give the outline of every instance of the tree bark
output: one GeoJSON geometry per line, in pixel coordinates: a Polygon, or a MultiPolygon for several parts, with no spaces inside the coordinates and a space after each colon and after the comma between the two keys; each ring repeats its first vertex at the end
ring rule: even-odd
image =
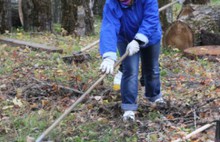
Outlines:
{"type": "Polygon", "coordinates": [[[10,31],[11,27],[11,1],[9,0],[0,0],[0,33],[4,33],[6,30],[10,31]]]}
{"type": "Polygon", "coordinates": [[[213,33],[203,30],[201,30],[201,45],[220,45],[220,34],[218,33],[213,33]]]}
{"type": "Polygon", "coordinates": [[[22,0],[19,0],[18,3],[18,12],[20,21],[22,26],[24,26],[23,18],[24,20],[23,16],[22,5],[22,0]]]}
{"type": "Polygon", "coordinates": [[[52,0],[52,11],[53,19],[53,23],[61,23],[61,18],[62,14],[61,9],[61,0],[52,0]]]}
{"type": "Polygon", "coordinates": [[[52,20],[51,5],[51,1],[49,0],[40,0],[42,1],[36,0],[23,0],[22,3],[22,7],[24,18],[24,30],[27,31],[52,31],[52,20]]]}
{"type": "Polygon", "coordinates": [[[71,35],[72,34],[78,37],[80,36],[89,35],[94,33],[94,19],[92,9],[92,1],[90,0],[77,0],[71,1],[73,0],[61,0],[62,4],[62,17],[61,26],[66,32],[67,30],[67,34],[71,35]]]}
{"type": "Polygon", "coordinates": [[[98,15],[102,17],[103,10],[104,6],[106,0],[94,0],[94,2],[93,11],[95,15],[98,15]]]}
{"type": "Polygon", "coordinates": [[[174,46],[182,50],[194,46],[201,46],[202,44],[201,35],[201,31],[213,32],[214,33],[219,33],[220,29],[220,7],[218,6],[198,5],[186,5],[188,6],[184,6],[180,13],[178,17],[178,20],[171,25],[166,32],[163,37],[163,42],[165,46],[174,46]]]}
{"type": "Polygon", "coordinates": [[[23,20],[24,24],[23,26],[25,31],[30,31],[34,29],[34,11],[33,13],[34,9],[34,5],[32,1],[33,0],[22,0],[22,6],[23,20]]]}
{"type": "Polygon", "coordinates": [[[184,5],[189,4],[206,4],[210,3],[210,0],[185,0],[184,5]]]}
{"type": "MultiPolygon", "coordinates": [[[[161,12],[160,13],[160,18],[163,31],[166,31],[167,29],[173,21],[173,17],[172,13],[173,15],[172,11],[172,7],[169,8],[161,12]]],[[[172,1],[170,0],[158,0],[159,6],[160,7],[161,7],[165,5],[170,3],[172,1]]]]}
{"type": "Polygon", "coordinates": [[[52,17],[51,8],[52,4],[51,6],[51,1],[49,0],[33,0],[34,7],[35,11],[36,19],[36,26],[39,32],[40,31],[52,31],[52,17]]]}
{"type": "Polygon", "coordinates": [[[86,25],[85,29],[85,33],[86,35],[90,35],[94,34],[94,18],[92,9],[93,5],[93,2],[90,0],[82,0],[83,5],[85,12],[85,19],[84,17],[85,21],[85,27],[86,25]]]}
{"type": "Polygon", "coordinates": [[[11,18],[12,26],[15,27],[21,27],[22,26],[19,16],[19,11],[18,13],[19,9],[18,2],[17,0],[11,0],[11,18]]]}
{"type": "Polygon", "coordinates": [[[67,31],[68,33],[66,34],[76,34],[75,29],[75,28],[77,25],[77,8],[79,1],[80,0],[73,0],[75,1],[69,0],[61,0],[62,17],[61,22],[61,27],[67,31]]]}

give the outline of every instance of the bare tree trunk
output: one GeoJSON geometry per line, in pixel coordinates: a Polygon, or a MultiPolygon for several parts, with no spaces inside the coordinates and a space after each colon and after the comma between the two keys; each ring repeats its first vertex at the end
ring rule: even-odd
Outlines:
{"type": "Polygon", "coordinates": [[[9,0],[0,0],[0,33],[4,33],[7,29],[8,30],[10,31],[11,25],[11,1],[9,0]]]}
{"type": "Polygon", "coordinates": [[[29,31],[34,30],[34,11],[33,13],[34,9],[34,5],[32,1],[33,0],[22,0],[22,6],[23,20],[24,24],[23,22],[24,25],[23,26],[25,31],[29,31]]]}
{"type": "Polygon", "coordinates": [[[22,3],[22,7],[24,18],[24,30],[27,31],[52,31],[52,20],[51,5],[51,1],[49,0],[23,0],[22,3]]]}
{"type": "Polygon", "coordinates": [[[77,6],[79,2],[79,0],[73,0],[75,1],[69,0],[61,0],[61,4],[62,14],[61,24],[62,28],[66,30],[68,33],[66,34],[75,34],[75,28],[77,25],[77,6]]]}
{"type": "MultiPolygon", "coordinates": [[[[172,7],[169,8],[165,10],[160,13],[160,18],[162,26],[162,29],[165,31],[173,21],[172,12],[172,7]]],[[[173,0],[158,0],[159,6],[160,7],[161,7],[171,2],[173,0]]]]}
{"type": "Polygon", "coordinates": [[[88,35],[94,34],[94,18],[92,9],[93,5],[92,3],[94,3],[90,0],[82,0],[84,9],[85,11],[85,19],[84,17],[85,21],[85,27],[86,25],[85,30],[85,34],[88,35]]]}
{"type": "Polygon", "coordinates": [[[11,22],[13,27],[21,27],[22,25],[20,20],[18,10],[19,12],[18,1],[16,0],[11,0],[11,22]]]}
{"type": "Polygon", "coordinates": [[[52,2],[52,11],[53,19],[53,23],[61,23],[61,15],[62,17],[61,12],[61,0],[51,0],[52,2]]]}
{"type": "Polygon", "coordinates": [[[66,30],[67,32],[67,34],[72,34],[76,36],[80,36],[89,35],[94,33],[94,20],[91,3],[93,1],[89,0],[73,0],[75,1],[69,0],[61,0],[62,6],[62,19],[61,24],[62,28],[66,30]]]}
{"type": "Polygon", "coordinates": [[[104,5],[106,0],[94,0],[94,4],[93,9],[94,14],[97,15],[102,16],[103,10],[104,5]]]}
{"type": "Polygon", "coordinates": [[[22,5],[22,0],[19,0],[18,3],[18,8],[19,18],[22,26],[24,26],[23,18],[24,20],[23,16],[22,5]]]}
{"type": "Polygon", "coordinates": [[[51,1],[49,0],[33,0],[33,4],[34,4],[36,25],[38,31],[52,31],[52,20],[51,5],[51,1]]]}

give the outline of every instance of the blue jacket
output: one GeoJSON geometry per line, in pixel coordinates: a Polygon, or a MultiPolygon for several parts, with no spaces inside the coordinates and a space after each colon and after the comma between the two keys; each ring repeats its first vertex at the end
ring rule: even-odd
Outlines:
{"type": "Polygon", "coordinates": [[[158,7],[158,3],[157,0],[134,0],[132,7],[124,8],[119,2],[119,0],[107,0],[104,7],[102,24],[100,34],[100,53],[103,58],[109,57],[114,60],[118,59],[116,55],[117,49],[117,42],[124,42],[127,44],[134,39],[142,41],[144,43],[139,47],[145,48],[156,43],[160,41],[162,32],[160,23],[158,7]]]}

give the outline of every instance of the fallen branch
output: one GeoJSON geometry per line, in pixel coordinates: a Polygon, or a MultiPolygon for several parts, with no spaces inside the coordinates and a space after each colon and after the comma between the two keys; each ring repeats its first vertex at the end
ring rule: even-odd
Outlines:
{"type": "Polygon", "coordinates": [[[7,38],[0,38],[0,43],[4,43],[17,46],[27,47],[37,50],[41,50],[51,52],[56,52],[61,53],[64,51],[61,49],[59,49],[55,47],[45,45],[45,44],[34,43],[20,40],[7,38]]]}
{"type": "MultiPolygon", "coordinates": [[[[220,97],[215,97],[217,98],[212,98],[205,101],[204,103],[197,106],[195,106],[196,110],[201,109],[199,108],[203,107],[208,104],[216,100],[220,99],[220,97]]],[[[191,109],[190,112],[189,110],[185,116],[186,117],[191,113],[193,113],[194,109],[191,109]]]]}
{"type": "Polygon", "coordinates": [[[189,134],[182,138],[180,138],[176,140],[172,141],[173,142],[180,142],[186,140],[195,135],[211,127],[215,125],[215,123],[209,123],[211,124],[207,124],[197,129],[189,134]]]}
{"type": "MultiPolygon", "coordinates": [[[[82,94],[84,93],[80,91],[72,88],[60,85],[57,85],[58,88],[60,88],[68,90],[72,92],[79,93],[77,94],[82,94]]],[[[42,84],[47,85],[52,87],[53,85],[49,83],[41,81],[33,77],[32,78],[32,79],[42,84]]]]}

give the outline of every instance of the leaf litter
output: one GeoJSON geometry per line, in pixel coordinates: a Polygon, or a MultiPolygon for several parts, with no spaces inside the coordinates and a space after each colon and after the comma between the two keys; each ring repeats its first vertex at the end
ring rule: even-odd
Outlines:
{"type": "MultiPolygon", "coordinates": [[[[122,112],[120,108],[120,93],[116,92],[111,89],[112,77],[109,77],[102,83],[94,89],[92,93],[76,108],[72,111],[70,120],[64,120],[58,130],[56,138],[48,137],[50,139],[57,141],[61,139],[66,140],[83,140],[88,141],[92,139],[99,140],[106,139],[110,141],[139,141],[143,142],[158,141],[171,141],[182,137],[204,124],[219,120],[220,112],[220,62],[209,62],[205,60],[191,60],[186,58],[178,51],[169,49],[169,54],[163,52],[160,59],[162,86],[162,91],[167,104],[165,107],[158,107],[152,106],[143,98],[143,88],[140,87],[138,100],[139,108],[136,114],[136,121],[132,124],[123,123],[121,118],[122,112]]],[[[97,50],[92,51],[91,59],[85,62],[70,65],[66,65],[61,59],[61,56],[55,53],[51,53],[32,51],[28,48],[12,47],[5,45],[1,45],[0,70],[0,96],[1,104],[0,115],[0,132],[4,133],[0,136],[4,138],[8,131],[16,133],[18,132],[9,124],[10,116],[9,111],[15,115],[19,115],[15,111],[20,110],[24,116],[32,112],[42,113],[42,111],[48,112],[51,122],[59,116],[53,116],[53,111],[57,111],[61,113],[73,103],[74,103],[81,94],[79,92],[84,92],[99,76],[98,66],[101,61],[99,58],[97,50]],[[76,93],[74,90],[80,91],[76,93]]],[[[191,141],[203,141],[214,140],[215,127],[193,137],[191,141]]],[[[12,136],[12,140],[16,140],[16,136],[12,136]]],[[[36,132],[40,134],[41,130],[36,132]]]]}

